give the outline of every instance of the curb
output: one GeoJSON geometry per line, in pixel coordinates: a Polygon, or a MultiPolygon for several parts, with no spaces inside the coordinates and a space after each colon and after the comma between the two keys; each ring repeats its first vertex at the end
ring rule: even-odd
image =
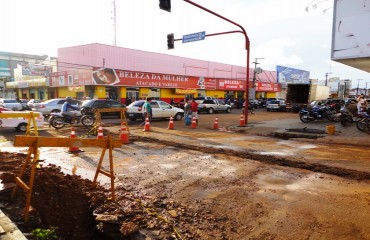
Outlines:
{"type": "Polygon", "coordinates": [[[23,234],[11,220],[0,210],[0,240],[27,240],[27,239],[23,234]]]}

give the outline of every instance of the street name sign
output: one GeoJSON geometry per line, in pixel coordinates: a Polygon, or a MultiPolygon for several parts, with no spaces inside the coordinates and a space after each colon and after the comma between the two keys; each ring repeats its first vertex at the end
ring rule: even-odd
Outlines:
{"type": "Polygon", "coordinates": [[[204,40],[206,35],[206,32],[204,31],[202,32],[200,32],[191,34],[183,35],[182,42],[182,43],[186,43],[195,41],[204,40]]]}

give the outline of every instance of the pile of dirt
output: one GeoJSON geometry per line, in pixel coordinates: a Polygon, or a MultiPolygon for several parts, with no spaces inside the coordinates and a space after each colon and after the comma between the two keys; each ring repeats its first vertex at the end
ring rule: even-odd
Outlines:
{"type": "MultiPolygon", "coordinates": [[[[198,235],[192,232],[191,228],[195,227],[202,222],[202,226],[206,227],[200,218],[196,218],[197,212],[175,203],[164,196],[152,196],[144,194],[131,187],[120,186],[116,187],[116,202],[110,201],[111,193],[101,186],[96,186],[90,181],[75,175],[64,175],[57,166],[49,165],[37,168],[31,202],[32,208],[29,213],[29,221],[24,222],[25,193],[19,188],[15,199],[10,199],[12,188],[2,189],[0,196],[0,202],[4,213],[17,224],[18,228],[28,236],[32,236],[31,231],[37,228],[47,229],[56,226],[58,235],[62,239],[188,239],[200,239],[198,235]],[[177,228],[181,226],[181,231],[177,228]]],[[[26,158],[26,154],[0,152],[1,159],[0,170],[2,183],[6,185],[14,184],[14,180],[26,158]]],[[[29,179],[29,168],[23,178],[26,183],[29,179]]]]}

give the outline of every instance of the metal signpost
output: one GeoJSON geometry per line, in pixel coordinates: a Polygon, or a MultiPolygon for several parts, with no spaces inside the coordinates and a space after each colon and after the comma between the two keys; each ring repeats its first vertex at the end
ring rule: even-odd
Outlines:
{"type": "Polygon", "coordinates": [[[191,34],[183,35],[182,42],[182,43],[186,43],[191,42],[203,40],[205,39],[206,33],[207,32],[204,31],[200,32],[191,34]]]}

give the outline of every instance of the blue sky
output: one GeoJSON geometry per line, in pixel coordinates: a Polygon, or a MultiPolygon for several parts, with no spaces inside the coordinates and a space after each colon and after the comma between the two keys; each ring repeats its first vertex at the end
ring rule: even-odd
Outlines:
{"type": "MultiPolygon", "coordinates": [[[[1,0],[2,11],[0,18],[1,26],[0,51],[57,56],[57,48],[92,43],[99,43],[113,45],[115,38],[117,46],[193,58],[243,66],[246,65],[245,40],[243,34],[231,34],[209,37],[202,41],[183,44],[179,41],[175,42],[175,50],[167,50],[166,35],[173,32],[178,39],[187,34],[204,31],[208,34],[237,30],[241,30],[238,27],[199,9],[181,0],[172,0],[172,9],[171,13],[158,9],[159,0],[116,0],[116,31],[114,31],[113,10],[113,0],[1,0]]],[[[341,64],[330,61],[333,9],[333,0],[192,0],[195,2],[243,26],[247,33],[251,44],[250,55],[250,65],[257,58],[265,58],[258,60],[262,69],[275,70],[276,65],[286,66],[309,71],[313,79],[325,79],[325,73],[331,73],[328,77],[339,77],[343,79],[352,79],[357,86],[357,79],[362,79],[360,85],[370,84],[370,74],[341,64]]]]}

